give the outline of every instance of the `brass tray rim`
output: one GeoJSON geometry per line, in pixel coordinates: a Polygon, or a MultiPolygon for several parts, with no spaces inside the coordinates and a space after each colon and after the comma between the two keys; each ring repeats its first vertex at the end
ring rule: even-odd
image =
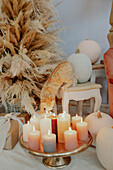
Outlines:
{"type": "Polygon", "coordinates": [[[90,133],[89,134],[88,142],[84,144],[76,149],[71,151],[61,152],[52,153],[48,153],[37,151],[35,151],[31,150],[24,145],[23,146],[22,139],[23,134],[21,134],[19,141],[22,147],[28,151],[30,152],[28,153],[30,153],[37,156],[42,157],[49,157],[47,158],[56,157],[65,157],[73,155],[81,152],[87,149],[91,144],[93,140],[93,139],[90,133]]]}

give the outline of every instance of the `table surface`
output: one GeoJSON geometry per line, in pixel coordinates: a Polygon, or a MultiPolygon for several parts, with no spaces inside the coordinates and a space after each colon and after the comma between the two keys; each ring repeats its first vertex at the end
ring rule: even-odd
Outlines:
{"type": "MultiPolygon", "coordinates": [[[[42,162],[42,158],[38,157],[28,153],[26,150],[21,147],[20,143],[17,143],[17,144],[13,150],[6,150],[2,151],[2,152],[0,156],[0,170],[36,170],[47,170],[48,168],[43,165],[42,162]]],[[[71,156],[71,162],[68,166],[63,169],[67,170],[105,170],[102,166],[98,160],[97,156],[96,155],[96,151],[94,147],[89,147],[88,149],[82,152],[75,155],[71,156]]]]}

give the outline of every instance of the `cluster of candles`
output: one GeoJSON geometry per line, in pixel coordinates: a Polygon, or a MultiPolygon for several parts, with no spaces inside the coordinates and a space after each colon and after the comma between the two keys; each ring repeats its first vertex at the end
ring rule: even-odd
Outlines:
{"type": "Polygon", "coordinates": [[[88,125],[85,121],[84,123],[82,117],[77,115],[72,117],[72,128],[71,130],[70,123],[70,114],[66,114],[64,111],[61,115],[60,113],[57,117],[54,113],[49,117],[48,118],[46,114],[45,117],[40,119],[34,115],[30,120],[31,121],[23,125],[23,138],[24,142],[28,142],[28,148],[34,151],[39,151],[40,149],[40,143],[43,143],[44,151],[49,153],[56,152],[56,142],[63,143],[64,143],[65,148],[67,151],[71,151],[77,148],[78,146],[78,140],[82,140],[83,141],[88,139],[88,125]]]}

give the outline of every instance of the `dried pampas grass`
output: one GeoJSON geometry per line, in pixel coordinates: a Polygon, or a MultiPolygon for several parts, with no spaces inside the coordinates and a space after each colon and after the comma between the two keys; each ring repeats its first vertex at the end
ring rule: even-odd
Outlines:
{"type": "Polygon", "coordinates": [[[13,106],[14,102],[20,101],[20,107],[24,109],[31,114],[35,114],[35,107],[40,98],[40,93],[43,85],[50,75],[58,63],[62,61],[61,56],[60,58],[61,52],[60,54],[58,43],[60,40],[57,35],[59,28],[55,28],[59,18],[58,13],[56,9],[52,4],[51,0],[2,0],[2,4],[0,12],[0,73],[0,100],[7,110],[7,103],[13,106]]]}

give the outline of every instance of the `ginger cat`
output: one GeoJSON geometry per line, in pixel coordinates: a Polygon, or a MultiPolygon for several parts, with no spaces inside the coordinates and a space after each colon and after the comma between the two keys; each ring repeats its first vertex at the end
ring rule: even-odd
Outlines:
{"type": "Polygon", "coordinates": [[[40,110],[40,114],[45,113],[47,111],[52,110],[55,104],[55,97],[60,87],[64,84],[65,85],[61,88],[64,90],[69,87],[74,83],[74,78],[72,72],[72,67],[70,62],[69,61],[65,61],[65,62],[60,63],[54,70],[48,79],[45,83],[42,89],[40,99],[41,99],[40,110]]]}

